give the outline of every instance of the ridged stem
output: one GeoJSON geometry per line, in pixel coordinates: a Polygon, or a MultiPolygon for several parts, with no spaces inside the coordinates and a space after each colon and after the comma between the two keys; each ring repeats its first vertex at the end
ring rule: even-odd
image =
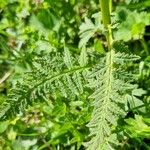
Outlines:
{"type": "Polygon", "coordinates": [[[111,24],[110,13],[110,0],[99,0],[101,10],[102,14],[102,19],[104,27],[107,29],[109,24],[111,24]]]}
{"type": "Polygon", "coordinates": [[[108,50],[111,51],[113,42],[112,34],[111,25],[111,19],[110,14],[112,10],[112,0],[99,0],[101,10],[102,16],[102,20],[106,33],[106,37],[108,46],[108,50]]]}

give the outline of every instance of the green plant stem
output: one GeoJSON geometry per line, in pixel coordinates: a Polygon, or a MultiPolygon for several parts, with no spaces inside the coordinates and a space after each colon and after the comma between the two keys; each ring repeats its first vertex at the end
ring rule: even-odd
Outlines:
{"type": "Polygon", "coordinates": [[[112,0],[109,0],[109,8],[111,14],[112,11],[112,0]]]}
{"type": "Polygon", "coordinates": [[[101,10],[102,16],[102,20],[104,27],[106,31],[106,37],[108,46],[108,50],[111,51],[113,42],[112,34],[111,25],[111,19],[110,15],[112,7],[112,0],[99,0],[101,10]]]}
{"type": "Polygon", "coordinates": [[[43,133],[32,133],[28,134],[24,133],[18,133],[19,136],[22,136],[31,137],[39,136],[43,133]]]}
{"type": "Polygon", "coordinates": [[[110,7],[109,9],[110,5],[110,0],[101,0],[99,1],[102,14],[102,19],[104,27],[107,29],[109,24],[111,23],[110,18],[110,7]]]}

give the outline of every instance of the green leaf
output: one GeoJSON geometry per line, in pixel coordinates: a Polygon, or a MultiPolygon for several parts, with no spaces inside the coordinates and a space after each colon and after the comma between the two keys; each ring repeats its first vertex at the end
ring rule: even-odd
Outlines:
{"type": "Polygon", "coordinates": [[[0,122],[0,133],[4,133],[2,132],[6,131],[7,127],[8,129],[9,121],[2,121],[4,122],[0,122]]]}
{"type": "Polygon", "coordinates": [[[104,54],[105,52],[104,48],[101,41],[96,39],[94,42],[94,47],[97,52],[101,54],[104,54]]]}

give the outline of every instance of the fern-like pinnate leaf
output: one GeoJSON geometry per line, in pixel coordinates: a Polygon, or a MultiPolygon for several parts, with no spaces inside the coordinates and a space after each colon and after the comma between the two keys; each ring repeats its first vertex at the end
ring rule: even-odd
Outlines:
{"type": "MultiPolygon", "coordinates": [[[[133,61],[139,59],[139,57],[132,55],[128,56],[127,54],[121,53],[117,53],[116,54],[114,50],[109,51],[104,59],[105,63],[102,68],[102,61],[98,70],[97,66],[93,71],[89,77],[92,77],[92,79],[89,78],[89,82],[88,86],[94,88],[95,92],[89,97],[95,99],[93,103],[94,108],[91,120],[87,126],[90,128],[90,134],[91,140],[85,144],[88,150],[110,150],[114,149],[112,145],[118,144],[117,143],[117,139],[115,134],[113,134],[113,130],[117,125],[117,120],[119,116],[124,116],[125,114],[125,104],[127,103],[126,94],[129,91],[133,91],[131,90],[137,87],[135,86],[130,84],[130,80],[127,81],[123,78],[120,79],[117,70],[124,66],[126,61],[133,61]]],[[[122,76],[129,74],[124,71],[122,71],[122,76]]]]}
{"type": "Polygon", "coordinates": [[[57,52],[52,52],[48,55],[46,55],[34,58],[32,71],[25,74],[23,78],[22,82],[18,82],[15,87],[10,90],[7,101],[1,105],[1,108],[0,117],[7,116],[8,112],[10,114],[8,115],[15,113],[13,114],[19,113],[19,112],[24,110],[28,105],[32,105],[35,102],[41,100],[45,100],[45,101],[49,100],[49,96],[51,96],[57,99],[57,95],[60,95],[67,98],[73,99],[80,94],[83,93],[83,87],[85,80],[83,72],[89,68],[88,66],[85,66],[86,62],[85,62],[87,55],[86,57],[85,51],[80,53],[82,54],[80,57],[80,62],[77,62],[71,55],[68,49],[66,48],[64,49],[64,53],[63,55],[57,52]]]}

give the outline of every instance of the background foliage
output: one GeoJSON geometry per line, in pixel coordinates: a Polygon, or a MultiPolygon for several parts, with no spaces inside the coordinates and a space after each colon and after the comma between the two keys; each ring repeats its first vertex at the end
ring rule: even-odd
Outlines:
{"type": "MultiPolygon", "coordinates": [[[[25,82],[29,72],[34,71],[36,79],[32,76],[27,80],[29,85],[34,87],[37,82],[42,82],[50,74],[57,75],[63,68],[71,70],[73,66],[83,68],[88,65],[90,67],[102,61],[100,58],[106,54],[107,50],[107,44],[104,35],[104,30],[100,20],[98,0],[90,0],[88,3],[87,0],[25,0],[1,0],[0,3],[0,101],[1,107],[0,114],[1,118],[0,127],[0,149],[13,150],[27,150],[31,149],[36,150],[46,149],[57,150],[68,150],[85,149],[83,143],[89,141],[89,129],[86,124],[90,121],[93,109],[92,104],[93,99],[88,97],[94,92],[88,86],[86,79],[87,72],[80,74],[80,72],[75,72],[73,81],[70,77],[72,75],[66,72],[68,81],[64,78],[62,82],[58,81],[55,85],[59,88],[54,90],[54,94],[46,96],[46,100],[42,101],[44,96],[39,94],[35,101],[30,101],[31,105],[24,108],[25,101],[17,103],[15,100],[11,106],[15,105],[17,107],[10,107],[6,118],[2,117],[4,113],[2,108],[8,98],[13,93],[12,89],[17,87],[18,91],[14,95],[19,95],[21,85],[26,94],[25,82]],[[69,93],[63,91],[65,82],[69,85],[68,87],[69,93]],[[86,80],[81,80],[79,76],[83,76],[86,80]],[[38,71],[39,64],[43,67],[38,71]],[[20,112],[15,116],[13,112],[20,112]],[[50,67],[52,72],[48,72],[50,67]],[[84,88],[80,83],[84,83],[84,88]],[[77,89],[72,85],[77,85],[77,89]],[[67,60],[63,63],[62,59],[67,60]],[[43,64],[40,62],[46,62],[43,64]]],[[[139,88],[132,91],[131,96],[128,95],[128,106],[129,108],[125,117],[118,120],[118,126],[114,129],[118,136],[120,143],[116,149],[145,149],[150,150],[150,105],[150,59],[149,40],[150,32],[149,28],[150,22],[150,0],[113,0],[113,11],[112,15],[114,40],[116,41],[114,47],[119,52],[125,52],[140,56],[140,60],[133,62],[127,63],[125,67],[128,71],[136,74],[133,82],[139,88]]],[[[43,93],[37,89],[37,93],[43,93]]]]}

